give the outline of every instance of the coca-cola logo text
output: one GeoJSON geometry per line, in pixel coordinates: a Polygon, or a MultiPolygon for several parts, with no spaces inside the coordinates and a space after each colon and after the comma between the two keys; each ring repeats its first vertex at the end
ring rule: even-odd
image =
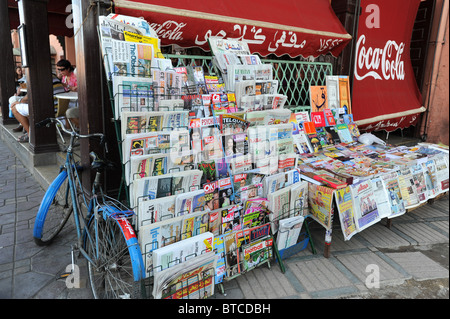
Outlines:
{"type": "Polygon", "coordinates": [[[151,28],[153,28],[157,34],[159,38],[179,41],[183,40],[181,29],[186,26],[186,23],[181,23],[183,22],[178,23],[172,20],[168,20],[160,24],[156,23],[154,23],[150,24],[151,28]]]}
{"type": "Polygon", "coordinates": [[[366,39],[366,35],[361,35],[358,40],[356,46],[355,73],[355,78],[358,80],[362,80],[368,77],[372,77],[377,80],[404,80],[405,76],[404,61],[401,59],[406,45],[402,42],[398,44],[396,41],[388,40],[383,48],[374,48],[365,46],[366,39]]]}

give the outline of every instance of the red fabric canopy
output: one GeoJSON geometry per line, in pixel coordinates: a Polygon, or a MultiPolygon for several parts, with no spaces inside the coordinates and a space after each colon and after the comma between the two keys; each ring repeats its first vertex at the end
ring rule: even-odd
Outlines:
{"type": "Polygon", "coordinates": [[[362,13],[359,18],[358,35],[355,53],[355,66],[352,99],[352,109],[354,118],[360,129],[368,131],[383,130],[390,132],[400,128],[404,128],[417,123],[420,113],[426,110],[422,105],[422,98],[417,85],[410,60],[410,42],[412,31],[420,0],[375,0],[368,2],[362,2],[362,13]]]}
{"type": "Polygon", "coordinates": [[[218,1],[154,0],[114,0],[116,13],[130,16],[143,17],[157,33],[163,45],[176,44],[182,47],[200,47],[206,51],[210,50],[207,40],[208,36],[218,36],[224,38],[232,38],[246,41],[251,51],[266,56],[272,53],[278,56],[286,54],[292,57],[301,55],[305,57],[310,56],[316,57],[329,52],[337,57],[352,38],[346,31],[332,10],[329,0],[291,0],[277,1],[262,0],[256,1],[236,0],[218,1]]]}
{"type": "MultiPolygon", "coordinates": [[[[68,27],[67,20],[68,16],[71,14],[70,9],[68,6],[72,4],[71,0],[49,0],[47,5],[48,15],[48,19],[49,33],[54,35],[61,36],[65,36],[72,37],[74,33],[73,31],[73,27],[68,27]]],[[[20,24],[20,22],[17,2],[14,0],[8,0],[10,27],[12,29],[17,29],[20,24]]]]}

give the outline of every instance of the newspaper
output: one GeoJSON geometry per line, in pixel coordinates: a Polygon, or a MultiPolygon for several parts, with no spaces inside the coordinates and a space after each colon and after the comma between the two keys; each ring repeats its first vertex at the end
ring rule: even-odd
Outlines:
{"type": "Polygon", "coordinates": [[[291,190],[290,199],[290,216],[288,217],[293,217],[298,215],[305,216],[309,214],[308,195],[308,182],[302,181],[292,185],[290,189],[291,190]]]}
{"type": "Polygon", "coordinates": [[[279,230],[277,238],[277,247],[280,251],[288,248],[295,245],[297,243],[300,233],[304,220],[304,216],[297,216],[283,219],[279,221],[279,230]]]}
{"type": "Polygon", "coordinates": [[[193,257],[198,256],[205,252],[212,251],[212,246],[214,237],[212,233],[208,232],[203,233],[157,249],[153,251],[153,269],[154,273],[165,270],[178,264],[183,263],[193,257]]]}
{"type": "Polygon", "coordinates": [[[419,200],[416,189],[411,182],[412,178],[412,174],[410,168],[411,167],[406,166],[401,168],[397,171],[399,184],[401,195],[403,199],[405,204],[405,208],[407,209],[415,207],[419,205],[419,200]]]}
{"type": "Polygon", "coordinates": [[[336,200],[342,232],[345,240],[350,240],[353,235],[357,233],[357,228],[355,214],[353,204],[353,200],[350,185],[348,187],[336,190],[335,193],[336,200]]]}
{"type": "Polygon", "coordinates": [[[432,198],[436,197],[439,193],[439,188],[437,178],[437,172],[435,160],[431,159],[422,164],[425,182],[428,198],[432,198]]]}
{"type": "Polygon", "coordinates": [[[214,280],[217,258],[214,252],[208,252],[192,258],[182,263],[155,274],[154,279],[153,291],[152,293],[155,299],[204,299],[214,295],[214,280]]]}
{"type": "Polygon", "coordinates": [[[392,213],[391,207],[385,185],[381,176],[378,176],[371,179],[371,182],[378,210],[379,218],[381,219],[387,217],[389,217],[392,213]]]}
{"type": "Polygon", "coordinates": [[[388,173],[381,175],[385,188],[387,192],[390,205],[391,213],[387,218],[391,218],[403,215],[406,211],[404,201],[400,189],[397,172],[393,171],[388,173]]]}
{"type": "Polygon", "coordinates": [[[117,120],[121,118],[121,113],[125,111],[132,112],[137,112],[150,111],[154,110],[153,87],[152,81],[150,78],[142,77],[135,77],[119,75],[112,75],[113,85],[113,89],[115,113],[115,119],[117,120]]]}
{"type": "Polygon", "coordinates": [[[357,184],[351,185],[356,223],[358,231],[361,231],[370,226],[380,221],[380,218],[376,201],[371,182],[370,181],[363,181],[357,184]]]}
{"type": "Polygon", "coordinates": [[[447,191],[448,191],[449,187],[449,170],[447,162],[445,158],[446,157],[440,156],[435,157],[436,172],[436,176],[438,188],[440,193],[447,191]]]}
{"type": "MultiPolygon", "coordinates": [[[[419,203],[423,203],[427,201],[428,197],[427,186],[425,182],[425,178],[423,170],[422,165],[418,163],[416,163],[410,167],[411,171],[412,178],[410,181],[417,194],[419,201],[419,203]]],[[[430,187],[433,187],[433,184],[431,184],[430,187]]]]}

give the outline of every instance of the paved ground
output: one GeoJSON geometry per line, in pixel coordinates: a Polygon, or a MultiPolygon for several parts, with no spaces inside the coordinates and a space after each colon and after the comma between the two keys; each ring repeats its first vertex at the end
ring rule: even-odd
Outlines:
{"type": "MultiPolygon", "coordinates": [[[[334,226],[330,258],[325,258],[323,254],[325,231],[315,223],[311,224],[313,241],[318,252],[313,256],[310,246],[284,261],[285,273],[281,273],[279,265],[273,262],[270,268],[263,266],[224,284],[225,295],[216,292],[215,299],[283,299],[304,298],[312,299],[333,298],[360,298],[365,299],[388,298],[413,299],[422,298],[449,299],[449,199],[447,194],[441,199],[421,207],[393,220],[392,227],[387,229],[385,219],[345,242],[338,224],[334,226]]],[[[81,271],[80,288],[69,288],[64,280],[57,280],[71,262],[71,244],[75,238],[72,231],[64,232],[50,247],[39,247],[34,244],[32,233],[35,216],[44,192],[32,175],[13,154],[0,139],[0,298],[23,299],[64,299],[93,298],[87,284],[85,260],[75,260],[81,271]]]]}

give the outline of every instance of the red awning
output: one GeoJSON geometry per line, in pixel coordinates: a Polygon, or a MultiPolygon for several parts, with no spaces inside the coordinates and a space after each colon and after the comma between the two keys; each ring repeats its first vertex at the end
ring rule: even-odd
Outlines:
{"type": "Polygon", "coordinates": [[[157,33],[163,45],[176,44],[182,47],[200,47],[206,51],[210,51],[207,39],[210,35],[225,38],[232,38],[246,41],[251,51],[266,56],[273,53],[278,56],[286,54],[292,57],[301,55],[305,57],[312,56],[316,57],[329,52],[337,57],[352,38],[346,31],[332,10],[329,0],[292,0],[276,1],[262,0],[256,1],[236,0],[218,1],[154,0],[114,0],[116,13],[130,16],[143,17],[157,33]]]}
{"type": "Polygon", "coordinates": [[[360,129],[368,131],[384,130],[389,132],[401,128],[405,128],[417,123],[420,113],[426,111],[422,104],[422,98],[415,79],[410,59],[410,42],[412,31],[420,0],[374,0],[367,3],[362,2],[362,13],[359,18],[358,35],[355,53],[355,64],[352,99],[352,109],[354,118],[360,129]]]}
{"type": "MultiPolygon", "coordinates": [[[[47,5],[48,15],[48,20],[49,34],[60,36],[65,36],[72,37],[74,33],[73,30],[73,26],[71,21],[66,21],[71,13],[71,7],[68,6],[72,4],[71,0],[49,0],[47,5]]],[[[6,0],[8,1],[10,28],[15,30],[20,24],[19,14],[17,2],[14,0],[6,0]]]]}

